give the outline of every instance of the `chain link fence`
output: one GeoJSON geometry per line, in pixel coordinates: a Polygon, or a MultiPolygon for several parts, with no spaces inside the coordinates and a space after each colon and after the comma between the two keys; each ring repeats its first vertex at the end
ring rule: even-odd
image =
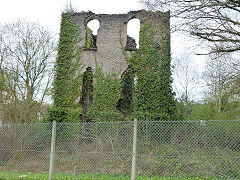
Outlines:
{"type": "MultiPolygon", "coordinates": [[[[235,120],[215,121],[209,120],[206,121],[138,121],[137,136],[137,161],[136,170],[137,176],[143,176],[147,177],[156,176],[163,177],[170,176],[189,177],[193,176],[208,177],[216,177],[240,179],[240,120],[235,120]]],[[[57,124],[56,132],[55,159],[54,173],[65,174],[87,174],[130,175],[131,171],[134,121],[128,122],[110,122],[88,123],[62,123],[57,124]]],[[[42,123],[44,124],[19,124],[21,125],[6,124],[0,125],[0,171],[28,172],[37,173],[48,173],[49,167],[52,128],[52,124],[42,123]]]]}

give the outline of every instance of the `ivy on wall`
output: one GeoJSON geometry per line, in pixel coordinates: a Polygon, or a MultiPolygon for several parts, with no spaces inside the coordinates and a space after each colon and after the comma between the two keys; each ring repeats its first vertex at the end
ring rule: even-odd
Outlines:
{"type": "Polygon", "coordinates": [[[120,113],[117,109],[117,104],[119,100],[121,92],[121,80],[114,74],[103,74],[100,67],[97,67],[95,72],[94,77],[95,80],[93,85],[94,89],[93,90],[93,101],[92,105],[89,109],[88,112],[88,116],[91,120],[95,122],[100,121],[119,121],[121,117],[120,113]]]}
{"type": "Polygon", "coordinates": [[[86,48],[90,48],[91,46],[91,42],[92,44],[91,39],[91,37],[92,33],[90,28],[87,26],[86,29],[86,39],[85,46],[86,48]]]}
{"type": "Polygon", "coordinates": [[[166,40],[161,42],[161,48],[154,40],[154,29],[150,23],[144,23],[140,31],[140,49],[132,53],[131,57],[127,57],[127,53],[123,50],[124,55],[129,66],[122,78],[122,80],[118,78],[116,74],[104,74],[98,65],[94,74],[90,79],[91,86],[88,86],[88,80],[84,85],[81,73],[81,52],[82,48],[77,45],[81,39],[79,39],[79,29],[71,19],[70,14],[64,12],[62,18],[59,45],[58,48],[58,55],[55,67],[55,77],[53,87],[53,93],[54,105],[49,111],[48,120],[56,120],[59,122],[75,122],[84,121],[85,116],[86,122],[93,121],[118,121],[123,120],[131,116],[136,117],[142,120],[175,120],[176,108],[172,86],[171,71],[170,34],[166,40]],[[78,102],[76,100],[77,97],[81,97],[82,101],[78,102]],[[80,92],[81,85],[83,88],[82,96],[80,92]],[[83,98],[87,93],[90,98],[83,98]],[[84,86],[88,87],[85,93],[84,86]],[[91,100],[88,103],[87,99],[91,100]]]}
{"type": "Polygon", "coordinates": [[[82,110],[81,105],[74,100],[80,95],[80,88],[82,79],[80,71],[81,71],[81,64],[80,60],[82,48],[77,45],[81,39],[79,37],[79,29],[70,18],[70,13],[63,13],[62,16],[61,26],[60,33],[60,38],[58,46],[58,53],[55,66],[53,89],[53,97],[54,103],[53,107],[49,111],[48,120],[55,120],[59,122],[79,121],[82,110]]]}
{"type": "Polygon", "coordinates": [[[131,116],[133,109],[133,99],[134,81],[134,72],[133,68],[129,65],[127,69],[124,72],[121,77],[121,84],[122,86],[121,95],[117,105],[117,108],[122,114],[126,118],[130,116],[131,116]]]}
{"type": "Polygon", "coordinates": [[[93,74],[92,69],[91,67],[87,67],[85,72],[83,74],[82,89],[82,93],[80,102],[82,105],[83,110],[82,115],[82,121],[85,122],[89,122],[90,120],[87,115],[87,113],[90,106],[91,108],[93,97],[93,74]]]}
{"type": "Polygon", "coordinates": [[[140,33],[140,46],[139,50],[132,53],[131,57],[127,57],[127,62],[133,67],[135,74],[135,83],[133,99],[134,103],[134,116],[141,119],[152,120],[173,120],[177,117],[175,117],[176,106],[174,98],[174,94],[172,89],[171,68],[170,38],[170,34],[167,39],[161,42],[162,47],[159,50],[159,46],[154,40],[154,35],[155,31],[151,24],[145,22],[141,28],[140,33]]]}

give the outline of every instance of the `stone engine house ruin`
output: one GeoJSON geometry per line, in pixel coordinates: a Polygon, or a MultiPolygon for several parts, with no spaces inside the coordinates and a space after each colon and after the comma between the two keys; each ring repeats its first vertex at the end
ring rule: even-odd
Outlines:
{"type": "MultiPolygon", "coordinates": [[[[92,74],[96,68],[96,64],[102,67],[102,73],[110,73],[114,72],[119,74],[119,78],[123,76],[128,72],[128,65],[124,57],[122,50],[125,49],[130,56],[132,51],[138,50],[135,39],[127,35],[127,29],[129,21],[136,18],[140,21],[140,27],[146,22],[151,23],[155,30],[154,39],[159,47],[161,47],[161,42],[167,38],[170,33],[170,12],[154,12],[142,10],[138,11],[131,11],[126,14],[96,14],[91,12],[87,12],[73,13],[71,16],[71,20],[79,27],[81,40],[79,44],[80,47],[84,47],[81,53],[81,60],[84,66],[81,73],[83,74],[83,84],[81,96],[80,101],[83,105],[83,121],[87,122],[89,121],[86,115],[88,109],[92,103],[92,95],[93,87],[85,80],[90,78],[90,84],[92,81],[92,74]],[[91,20],[99,20],[99,28],[97,31],[97,35],[94,35],[93,32],[87,25],[91,20]]],[[[118,107],[121,112],[121,104],[119,104],[118,107]]],[[[141,47],[141,44],[138,45],[141,47]]]]}

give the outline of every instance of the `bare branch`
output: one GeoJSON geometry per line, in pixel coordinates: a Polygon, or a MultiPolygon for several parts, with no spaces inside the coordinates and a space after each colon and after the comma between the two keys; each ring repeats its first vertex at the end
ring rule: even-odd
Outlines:
{"type": "Polygon", "coordinates": [[[240,2],[235,0],[190,0],[186,1],[182,0],[141,0],[142,4],[147,8],[153,10],[170,10],[171,16],[175,19],[172,27],[173,31],[178,30],[182,31],[187,32],[192,35],[207,42],[211,45],[213,45],[210,50],[212,53],[223,52],[234,52],[239,51],[240,43],[239,38],[240,40],[240,2]],[[215,46],[215,48],[212,47],[215,46]]]}

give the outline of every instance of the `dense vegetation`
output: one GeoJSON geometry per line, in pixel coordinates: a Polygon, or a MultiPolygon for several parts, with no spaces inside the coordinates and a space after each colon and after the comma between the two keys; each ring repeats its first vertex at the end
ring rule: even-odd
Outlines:
{"type": "Polygon", "coordinates": [[[58,46],[58,53],[55,65],[55,70],[53,88],[53,96],[54,104],[49,111],[48,116],[48,120],[55,120],[58,122],[74,122],[79,121],[79,118],[82,111],[80,104],[75,101],[76,97],[80,95],[80,88],[82,77],[80,73],[81,69],[80,55],[82,48],[75,45],[82,39],[79,39],[79,30],[77,26],[73,24],[73,23],[70,19],[70,13],[63,13],[62,16],[60,35],[60,38],[58,46]]]}
{"type": "Polygon", "coordinates": [[[127,58],[127,60],[133,68],[135,79],[135,84],[133,97],[134,105],[134,116],[135,116],[143,120],[176,120],[176,108],[174,98],[174,94],[172,90],[171,63],[170,40],[170,35],[167,35],[167,38],[161,42],[162,46],[160,50],[157,48],[157,44],[154,40],[154,29],[151,24],[145,22],[140,31],[140,46],[139,50],[134,52],[131,57],[127,58]]]}

